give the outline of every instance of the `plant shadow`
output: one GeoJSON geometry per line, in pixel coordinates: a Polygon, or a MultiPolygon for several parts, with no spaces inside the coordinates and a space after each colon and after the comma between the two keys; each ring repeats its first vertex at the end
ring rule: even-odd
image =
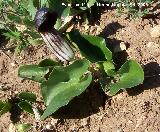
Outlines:
{"type": "MultiPolygon", "coordinates": [[[[109,23],[98,36],[103,37],[105,40],[107,45],[106,46],[111,50],[113,54],[113,58],[114,62],[116,65],[116,69],[118,70],[121,66],[122,65],[126,62],[127,58],[128,55],[126,51],[124,51],[114,53],[114,51],[114,48],[120,45],[121,41],[122,43],[123,41],[115,39],[116,38],[109,38],[109,36],[113,35],[118,31],[116,30],[121,29],[125,27],[123,26],[117,22],[111,22],[113,23],[109,23]]],[[[126,48],[129,48],[129,43],[124,44],[126,45],[126,48]]]]}
{"type": "Polygon", "coordinates": [[[74,98],[74,99],[69,102],[69,104],[61,108],[51,116],[55,117],[53,118],[64,119],[81,119],[90,116],[90,115],[98,113],[100,109],[100,107],[104,107],[107,97],[103,91],[98,87],[100,87],[99,84],[93,84],[93,86],[88,88],[87,89],[86,91],[79,96],[74,98]]]}
{"type": "Polygon", "coordinates": [[[105,37],[110,37],[108,36],[112,35],[116,33],[118,29],[124,28],[124,26],[123,26],[117,22],[111,22],[113,23],[109,23],[103,30],[99,35],[105,37]]]}
{"type": "Polygon", "coordinates": [[[10,102],[12,106],[10,112],[11,113],[10,120],[14,123],[18,123],[16,122],[20,121],[20,116],[22,112],[22,111],[19,107],[18,105],[19,99],[15,97],[11,97],[13,98],[9,99],[9,103],[10,102]]]}
{"type": "MultiPolygon", "coordinates": [[[[103,37],[105,40],[108,48],[112,51],[113,51],[114,47],[118,45],[122,42],[124,42],[122,40],[118,40],[112,37],[112,38],[109,36],[116,34],[117,30],[120,29],[124,28],[124,26],[123,26],[117,22],[111,22],[113,23],[109,23],[98,36],[103,37]]],[[[126,45],[128,49],[129,45],[129,44],[127,43],[126,45]]]]}
{"type": "Polygon", "coordinates": [[[0,29],[0,49],[2,49],[5,45],[6,47],[6,45],[8,41],[7,38],[2,34],[6,32],[6,30],[2,29],[0,29]]]}
{"type": "Polygon", "coordinates": [[[145,78],[143,84],[140,85],[136,87],[131,89],[127,89],[127,93],[131,96],[135,96],[141,93],[145,90],[151,89],[155,88],[160,87],[160,67],[158,63],[156,62],[151,62],[147,64],[144,67],[145,78]]]}

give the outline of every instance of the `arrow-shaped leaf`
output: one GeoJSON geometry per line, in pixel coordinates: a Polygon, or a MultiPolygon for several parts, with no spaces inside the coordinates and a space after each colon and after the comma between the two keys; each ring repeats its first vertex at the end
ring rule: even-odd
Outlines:
{"type": "Polygon", "coordinates": [[[80,95],[89,85],[92,79],[92,77],[89,73],[89,75],[85,75],[89,66],[89,61],[85,60],[80,60],[76,61],[72,64],[66,67],[60,67],[62,66],[57,67],[56,66],[50,75],[49,80],[42,83],[41,88],[42,95],[44,99],[44,101],[47,106],[47,107],[42,116],[41,117],[42,120],[53,113],[61,107],[68,104],[68,102],[76,96],[80,95]]]}
{"type": "Polygon", "coordinates": [[[122,66],[117,73],[118,73],[119,77],[119,81],[115,83],[110,83],[109,85],[110,93],[111,95],[115,95],[120,89],[131,88],[138,85],[143,83],[144,77],[144,73],[142,67],[137,62],[133,60],[130,60],[128,61],[122,65],[122,66]]]}

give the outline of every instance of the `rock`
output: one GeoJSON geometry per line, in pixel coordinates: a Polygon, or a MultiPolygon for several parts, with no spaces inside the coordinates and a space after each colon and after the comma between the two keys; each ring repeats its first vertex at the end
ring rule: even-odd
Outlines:
{"type": "Polygon", "coordinates": [[[15,95],[16,94],[20,93],[18,91],[14,91],[15,95]]]}
{"type": "Polygon", "coordinates": [[[40,119],[41,115],[39,110],[37,106],[33,106],[32,109],[34,113],[35,117],[36,120],[39,121],[40,121],[40,119]]]}
{"type": "Polygon", "coordinates": [[[150,33],[153,38],[157,38],[160,37],[160,25],[158,25],[152,28],[150,33]]]}
{"type": "Polygon", "coordinates": [[[12,123],[9,124],[8,132],[16,132],[16,128],[14,124],[12,123]]]}
{"type": "Polygon", "coordinates": [[[158,49],[158,51],[160,47],[158,46],[160,45],[154,42],[148,42],[147,46],[150,50],[152,48],[154,50],[158,49]]]}
{"type": "Polygon", "coordinates": [[[46,127],[47,130],[51,130],[52,128],[53,127],[49,124],[47,124],[46,127]]]}
{"type": "Polygon", "coordinates": [[[151,52],[149,53],[156,55],[154,56],[158,56],[160,53],[160,45],[154,42],[148,42],[147,46],[148,52],[151,52]]]}
{"type": "Polygon", "coordinates": [[[55,126],[57,124],[58,120],[59,119],[56,119],[52,118],[51,123],[52,126],[55,126]]]}
{"type": "Polygon", "coordinates": [[[15,64],[17,63],[13,62],[11,63],[10,63],[12,67],[15,67],[17,65],[15,64]]]}
{"type": "Polygon", "coordinates": [[[114,49],[114,53],[125,51],[127,48],[125,42],[121,42],[119,45],[115,45],[114,49]]]}

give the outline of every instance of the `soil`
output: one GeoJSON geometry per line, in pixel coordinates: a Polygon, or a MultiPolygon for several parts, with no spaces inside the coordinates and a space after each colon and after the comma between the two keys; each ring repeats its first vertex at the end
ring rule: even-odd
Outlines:
{"type": "MultiPolygon", "coordinates": [[[[32,123],[34,128],[30,131],[39,132],[41,131],[46,132],[50,131],[51,132],[135,132],[160,132],[160,110],[160,60],[160,38],[153,38],[150,33],[152,28],[160,24],[160,19],[141,19],[129,20],[124,14],[120,17],[115,16],[115,10],[106,10],[102,15],[100,21],[100,25],[98,26],[81,27],[83,32],[85,27],[86,28],[85,32],[104,37],[107,43],[111,49],[122,42],[124,42],[127,46],[126,51],[117,53],[116,58],[117,63],[122,64],[125,60],[124,58],[137,60],[142,66],[145,72],[145,83],[134,88],[125,90],[112,97],[106,96],[100,89],[98,84],[95,84],[78,97],[74,99],[66,106],[57,111],[53,116],[48,118],[44,121],[39,122],[35,120],[33,116],[15,109],[10,112],[5,114],[0,117],[0,132],[7,132],[11,126],[11,123],[16,123],[20,122],[25,123],[32,123]]],[[[45,58],[54,58],[53,54],[48,49],[45,45],[38,47],[29,47],[19,55],[15,55],[12,49],[7,49],[7,47],[0,52],[0,99],[4,100],[8,98],[13,100],[21,91],[29,91],[35,93],[40,101],[41,101],[39,86],[40,85],[32,81],[21,79],[18,75],[18,67],[24,64],[36,64],[45,58]]]]}

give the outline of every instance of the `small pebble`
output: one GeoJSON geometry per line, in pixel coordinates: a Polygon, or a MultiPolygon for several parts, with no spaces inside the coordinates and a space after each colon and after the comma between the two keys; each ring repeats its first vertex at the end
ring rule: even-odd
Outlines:
{"type": "Polygon", "coordinates": [[[129,119],[128,123],[131,124],[134,122],[130,120],[129,119]]]}
{"type": "Polygon", "coordinates": [[[123,128],[121,128],[116,131],[118,132],[125,132],[121,129],[123,128]]]}
{"type": "Polygon", "coordinates": [[[160,25],[158,25],[152,28],[150,33],[153,38],[157,38],[160,37],[160,25]]]}
{"type": "Polygon", "coordinates": [[[85,118],[81,120],[81,126],[86,126],[88,123],[87,119],[85,118]]]}
{"type": "Polygon", "coordinates": [[[47,124],[46,127],[46,129],[50,130],[52,128],[50,124],[47,124]]]}
{"type": "Polygon", "coordinates": [[[16,91],[13,93],[17,94],[20,92],[16,91]]]}
{"type": "Polygon", "coordinates": [[[58,121],[58,119],[56,119],[52,118],[51,123],[54,127],[56,125],[58,121]]]}
{"type": "Polygon", "coordinates": [[[12,123],[9,124],[8,132],[16,132],[16,128],[14,124],[12,123]]]}
{"type": "Polygon", "coordinates": [[[16,65],[14,62],[12,63],[10,63],[12,67],[15,67],[16,65]]]}
{"type": "Polygon", "coordinates": [[[41,114],[40,113],[37,107],[38,106],[33,106],[32,109],[34,113],[35,117],[36,120],[39,121],[40,121],[41,114]]]}
{"type": "Polygon", "coordinates": [[[11,53],[11,51],[9,50],[7,50],[7,53],[11,53]]]}
{"type": "Polygon", "coordinates": [[[154,46],[154,42],[148,42],[147,46],[148,48],[152,47],[153,44],[154,46]]]}
{"type": "Polygon", "coordinates": [[[21,114],[20,119],[23,119],[24,117],[24,115],[22,115],[21,114]]]}
{"type": "Polygon", "coordinates": [[[114,51],[115,53],[119,52],[124,51],[127,49],[126,46],[125,42],[121,42],[120,44],[115,46],[114,51]]]}
{"type": "Polygon", "coordinates": [[[154,42],[148,42],[147,47],[150,48],[159,49],[159,44],[157,44],[154,42]]]}

